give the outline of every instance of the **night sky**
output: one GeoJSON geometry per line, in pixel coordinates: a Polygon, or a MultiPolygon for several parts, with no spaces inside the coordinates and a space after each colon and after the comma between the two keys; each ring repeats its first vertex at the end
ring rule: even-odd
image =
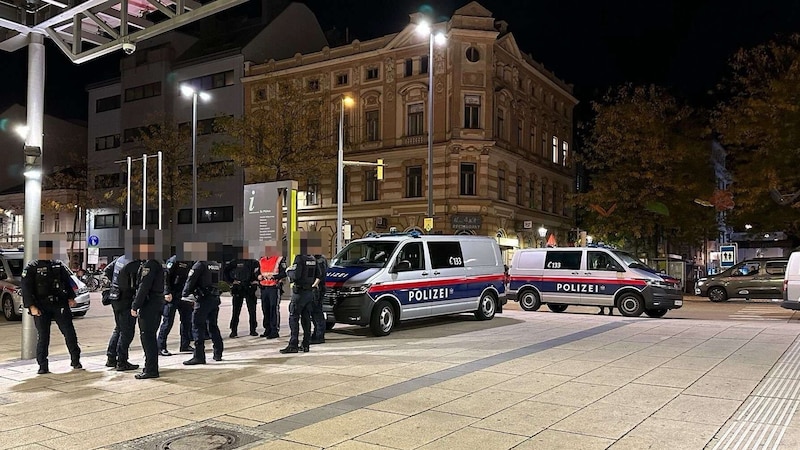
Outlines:
{"type": "MultiPolygon", "coordinates": [[[[662,84],[678,93],[700,101],[724,75],[728,58],[739,48],[752,46],[766,41],[776,34],[800,31],[800,0],[627,0],[623,1],[585,0],[482,0],[481,4],[493,12],[496,19],[506,20],[522,50],[555,72],[558,77],[576,86],[576,95],[585,106],[610,86],[626,82],[662,84]]],[[[306,0],[325,29],[349,30],[349,37],[363,40],[398,31],[408,23],[408,14],[418,10],[429,11],[439,18],[449,17],[455,9],[466,4],[467,0],[439,0],[426,3],[411,0],[306,0]]],[[[107,56],[83,66],[74,66],[53,44],[48,43],[46,113],[65,118],[86,119],[86,84],[117,76],[119,56],[107,56]]],[[[0,88],[0,111],[14,102],[25,104],[25,87],[27,51],[23,49],[13,54],[0,52],[1,81],[0,88]]]]}

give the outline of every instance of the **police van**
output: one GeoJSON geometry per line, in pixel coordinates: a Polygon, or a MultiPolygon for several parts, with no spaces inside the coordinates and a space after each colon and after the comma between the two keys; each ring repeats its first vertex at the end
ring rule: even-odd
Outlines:
{"type": "Polygon", "coordinates": [[[368,325],[376,336],[388,336],[399,321],[466,312],[472,312],[478,320],[491,320],[506,302],[503,262],[498,244],[491,237],[427,235],[410,233],[383,235],[353,241],[334,257],[326,274],[326,300],[323,305],[329,330],[336,323],[368,325]]]}
{"type": "Polygon", "coordinates": [[[666,280],[632,255],[617,250],[590,248],[565,248],[523,249],[515,252],[509,272],[509,285],[508,298],[519,302],[522,309],[535,312],[544,303],[552,312],[564,312],[569,305],[579,305],[616,307],[623,316],[636,317],[644,313],[651,318],[663,317],[669,309],[682,307],[682,293],[675,279],[666,280]]]}

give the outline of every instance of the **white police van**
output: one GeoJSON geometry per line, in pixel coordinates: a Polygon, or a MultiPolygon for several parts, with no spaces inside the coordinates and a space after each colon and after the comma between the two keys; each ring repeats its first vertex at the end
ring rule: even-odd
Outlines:
{"type": "Polygon", "coordinates": [[[323,305],[329,330],[337,323],[368,325],[376,336],[387,336],[399,321],[449,314],[472,312],[478,320],[491,320],[506,302],[503,262],[498,244],[491,237],[427,235],[411,233],[383,235],[356,240],[350,243],[332,259],[326,275],[326,298],[323,305]]]}
{"type": "Polygon", "coordinates": [[[509,283],[508,298],[519,302],[523,310],[534,311],[545,303],[552,312],[564,312],[569,305],[579,305],[616,307],[623,316],[635,317],[643,313],[655,318],[664,316],[669,309],[682,307],[682,294],[676,279],[665,280],[655,271],[631,255],[624,252],[603,248],[572,248],[523,249],[515,252],[509,272],[509,283]]]}

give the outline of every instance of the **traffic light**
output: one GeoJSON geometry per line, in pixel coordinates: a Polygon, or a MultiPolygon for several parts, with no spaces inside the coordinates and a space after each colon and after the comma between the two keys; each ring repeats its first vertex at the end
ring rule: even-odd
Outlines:
{"type": "Polygon", "coordinates": [[[379,180],[383,180],[384,176],[384,164],[383,159],[378,159],[377,162],[377,179],[379,180]]]}

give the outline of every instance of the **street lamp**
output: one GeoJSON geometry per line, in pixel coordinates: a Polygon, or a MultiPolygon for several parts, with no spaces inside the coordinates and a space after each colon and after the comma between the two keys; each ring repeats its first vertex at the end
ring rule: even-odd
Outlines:
{"type": "Polygon", "coordinates": [[[434,33],[432,29],[432,25],[426,21],[422,21],[417,26],[416,30],[418,34],[429,36],[429,47],[428,70],[429,77],[428,96],[428,153],[427,157],[428,161],[428,194],[427,217],[434,218],[433,193],[433,133],[434,121],[433,117],[434,75],[434,43],[441,45],[445,43],[447,38],[442,32],[434,33]]]}
{"type": "Polygon", "coordinates": [[[541,247],[545,247],[545,238],[547,234],[548,230],[543,226],[542,226],[537,230],[540,238],[541,243],[541,247]]]}
{"type": "Polygon", "coordinates": [[[197,129],[197,103],[198,97],[204,101],[209,101],[211,97],[208,93],[196,89],[191,86],[185,84],[180,87],[181,92],[183,96],[192,98],[192,149],[193,193],[192,219],[193,233],[197,233],[197,164],[196,151],[197,129]]]}
{"type": "Polygon", "coordinates": [[[341,96],[338,144],[338,154],[337,169],[338,173],[337,188],[337,223],[336,227],[337,245],[337,253],[343,249],[343,212],[344,190],[343,182],[344,172],[344,111],[345,107],[351,107],[355,104],[353,98],[348,96],[341,96]]]}

